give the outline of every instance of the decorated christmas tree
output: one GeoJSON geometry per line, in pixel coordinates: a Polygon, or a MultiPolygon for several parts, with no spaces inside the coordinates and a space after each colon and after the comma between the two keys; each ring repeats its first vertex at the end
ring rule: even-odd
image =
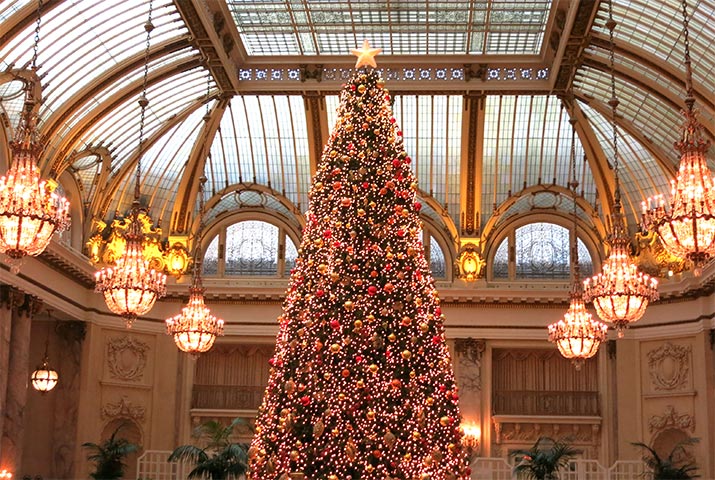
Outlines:
{"type": "Polygon", "coordinates": [[[380,51],[365,45],[352,53],[359,56],[354,76],[342,90],[337,122],[322,155],[310,192],[310,204],[298,258],[283,307],[275,354],[271,359],[270,380],[258,416],[255,435],[249,451],[251,480],[296,479],[319,480],[439,480],[468,478],[466,454],[462,451],[458,394],[445,337],[440,302],[424,252],[415,180],[399,129],[391,112],[390,96],[375,68],[374,55],[380,51]]]}

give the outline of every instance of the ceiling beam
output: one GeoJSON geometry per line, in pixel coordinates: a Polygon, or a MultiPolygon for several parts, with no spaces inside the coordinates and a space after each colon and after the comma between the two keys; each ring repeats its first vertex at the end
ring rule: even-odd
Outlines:
{"type": "MultiPolygon", "coordinates": [[[[140,80],[115,93],[90,114],[85,115],[62,140],[59,144],[54,147],[50,154],[60,162],[66,157],[70,155],[72,150],[81,142],[82,136],[104,117],[108,115],[123,103],[136,96],[142,91],[144,83],[140,80]]],[[[180,73],[201,66],[200,59],[193,57],[187,57],[176,63],[161,66],[149,73],[148,85],[153,85],[180,73]]],[[[58,175],[62,172],[57,170],[58,175]]]]}
{"type": "Polygon", "coordinates": [[[231,57],[236,48],[236,42],[227,26],[233,23],[224,2],[212,1],[184,0],[174,0],[177,9],[193,38],[193,43],[203,56],[214,80],[223,93],[234,94],[239,90],[238,70],[235,62],[231,57]],[[224,9],[220,8],[220,3],[224,4],[224,9]]]}
{"type": "Polygon", "coordinates": [[[190,153],[184,173],[181,178],[171,216],[170,235],[188,235],[191,230],[192,217],[191,213],[195,204],[198,195],[200,179],[204,174],[206,161],[209,156],[212,143],[215,137],[225,111],[230,101],[230,96],[224,95],[216,102],[204,118],[204,124],[190,153]]]}
{"type": "Polygon", "coordinates": [[[574,14],[572,26],[568,32],[568,35],[562,34],[561,42],[564,46],[560,64],[558,71],[551,72],[553,80],[553,91],[557,93],[566,93],[571,87],[575,73],[580,64],[582,55],[589,42],[589,37],[596,15],[600,1],[598,0],[581,0],[576,2],[577,6],[574,14]]]}

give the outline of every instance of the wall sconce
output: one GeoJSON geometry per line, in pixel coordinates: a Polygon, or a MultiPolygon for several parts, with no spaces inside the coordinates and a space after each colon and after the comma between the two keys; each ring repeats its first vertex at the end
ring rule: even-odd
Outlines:
{"type": "Polygon", "coordinates": [[[12,473],[7,471],[6,469],[2,469],[1,471],[0,469],[0,480],[10,479],[14,478],[13,477],[12,473]]]}
{"type": "Polygon", "coordinates": [[[476,245],[472,243],[467,243],[462,248],[462,250],[458,258],[458,264],[460,272],[460,278],[469,282],[474,281],[482,276],[486,262],[482,258],[476,245]]]}
{"type": "Polygon", "coordinates": [[[188,271],[191,260],[188,250],[186,237],[170,237],[169,240],[170,247],[165,254],[166,261],[165,261],[167,273],[176,277],[180,277],[188,271]]]}
{"type": "Polygon", "coordinates": [[[479,450],[481,437],[481,428],[475,424],[462,425],[463,436],[461,441],[463,446],[467,449],[468,456],[470,461],[479,454],[479,450]]]}
{"type": "MultiPolygon", "coordinates": [[[[158,271],[164,271],[168,274],[179,278],[188,271],[191,261],[188,248],[188,236],[170,236],[167,241],[163,239],[161,228],[154,226],[152,220],[145,212],[141,212],[138,217],[141,223],[145,239],[143,243],[143,256],[150,262],[150,267],[158,271]]],[[[101,267],[114,265],[117,259],[125,254],[126,244],[124,236],[129,224],[125,217],[117,217],[109,225],[101,220],[94,218],[92,228],[94,233],[86,243],[87,253],[93,265],[101,267]]]]}

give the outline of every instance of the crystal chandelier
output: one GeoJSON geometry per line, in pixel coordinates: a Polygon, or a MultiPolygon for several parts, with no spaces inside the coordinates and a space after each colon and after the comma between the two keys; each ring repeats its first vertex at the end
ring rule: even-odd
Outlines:
{"type": "Polygon", "coordinates": [[[602,322],[594,319],[586,309],[583,297],[583,289],[580,280],[580,269],[578,259],[578,247],[576,197],[579,183],[576,179],[575,156],[575,120],[571,119],[572,133],[571,155],[572,175],[573,179],[568,185],[573,191],[573,197],[574,239],[572,243],[572,250],[573,282],[570,295],[570,305],[563,319],[548,326],[549,341],[555,344],[563,357],[571,360],[578,371],[585,360],[594,356],[602,342],[606,340],[608,327],[602,322]]]}
{"type": "Polygon", "coordinates": [[[31,374],[31,384],[34,389],[44,394],[55,388],[59,380],[59,376],[56,370],[52,369],[49,365],[48,355],[49,339],[49,329],[48,332],[42,364],[31,374]]]}
{"type": "Polygon", "coordinates": [[[658,299],[657,280],[639,271],[630,254],[630,239],[625,226],[625,220],[622,212],[620,188],[618,172],[618,132],[616,119],[618,102],[615,89],[614,54],[613,32],[616,25],[612,15],[612,2],[609,1],[609,18],[606,25],[609,30],[610,46],[609,56],[610,64],[611,98],[608,102],[612,113],[611,121],[613,130],[613,159],[615,183],[614,203],[611,215],[611,232],[608,238],[610,253],[602,268],[602,272],[585,281],[584,302],[593,302],[598,315],[602,320],[613,324],[622,339],[625,327],[642,317],[649,303],[658,299]]]}
{"type": "Polygon", "coordinates": [[[706,153],[710,146],[710,141],[704,138],[703,128],[697,117],[692,81],[692,73],[689,42],[687,2],[683,0],[682,7],[684,30],[686,85],[685,110],[681,138],[674,146],[681,156],[678,173],[675,180],[671,180],[671,199],[667,208],[663,195],[659,195],[642,203],[643,211],[643,222],[646,228],[657,232],[665,249],[672,255],[690,260],[694,267],[694,274],[699,277],[703,265],[715,254],[715,194],[712,173],[707,164],[706,153]]]}
{"type": "Polygon", "coordinates": [[[102,293],[109,309],[124,318],[128,329],[137,317],[144,315],[152,308],[156,300],[166,294],[166,275],[151,268],[149,261],[143,254],[144,234],[142,230],[142,223],[139,218],[142,213],[147,213],[140,207],[141,161],[144,146],[143,136],[146,108],[149,102],[146,97],[148,73],[148,57],[151,32],[153,28],[151,21],[152,6],[149,2],[149,18],[145,26],[147,34],[144,69],[143,92],[139,100],[141,110],[139,138],[139,149],[135,181],[134,199],[129,217],[129,224],[126,235],[126,249],[123,256],[117,259],[115,266],[102,269],[96,273],[96,291],[102,293]]]}
{"type": "MultiPolygon", "coordinates": [[[[51,183],[41,179],[37,161],[43,148],[36,130],[36,103],[33,97],[31,81],[25,84],[25,96],[24,109],[13,139],[9,142],[12,156],[9,171],[0,178],[0,252],[5,253],[14,273],[18,272],[21,261],[24,256],[37,256],[45,250],[55,232],[66,230],[69,226],[69,202],[54,193],[51,183]]],[[[39,2],[31,68],[34,74],[37,69],[36,63],[39,38],[40,12],[41,1],[39,2]]]]}
{"type": "Polygon", "coordinates": [[[189,290],[190,296],[187,306],[183,307],[181,313],[166,320],[167,333],[173,337],[176,345],[181,351],[197,355],[211,349],[217,337],[223,335],[224,321],[214,316],[204,302],[204,290],[201,279],[201,267],[202,261],[200,241],[202,229],[203,213],[203,186],[206,181],[206,177],[201,177],[199,191],[200,206],[199,211],[199,227],[196,234],[195,241],[192,285],[189,290]]]}

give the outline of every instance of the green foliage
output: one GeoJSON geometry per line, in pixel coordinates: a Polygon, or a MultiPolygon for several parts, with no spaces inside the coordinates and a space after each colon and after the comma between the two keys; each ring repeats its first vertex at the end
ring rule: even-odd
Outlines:
{"type": "Polygon", "coordinates": [[[558,478],[558,473],[562,468],[566,467],[569,461],[577,455],[581,453],[581,451],[572,447],[569,441],[564,439],[556,441],[548,437],[540,437],[532,447],[528,450],[517,450],[511,453],[517,464],[514,468],[514,472],[519,479],[530,480],[553,480],[558,478]]]}
{"type": "Polygon", "coordinates": [[[211,480],[225,480],[230,476],[237,477],[247,472],[247,461],[246,446],[242,444],[231,443],[230,438],[234,428],[241,423],[245,424],[244,420],[236,418],[227,427],[216,421],[209,421],[199,426],[194,432],[194,436],[206,438],[206,446],[202,448],[192,445],[183,445],[176,448],[168,458],[170,462],[184,461],[194,464],[195,468],[189,473],[188,479],[201,478],[207,478],[211,480]]]}
{"type": "Polygon", "coordinates": [[[81,445],[92,452],[88,455],[87,459],[95,464],[95,471],[89,475],[96,480],[115,480],[123,477],[126,466],[124,462],[125,457],[130,454],[137,451],[139,447],[123,438],[119,438],[118,434],[123,425],[120,425],[111,435],[109,439],[99,444],[87,442],[81,445]]]}
{"type": "Polygon", "coordinates": [[[685,446],[697,443],[697,439],[693,438],[680,442],[674,447],[665,459],[661,458],[653,448],[639,441],[631,444],[646,450],[642,458],[649,470],[645,475],[654,480],[684,480],[698,478],[701,476],[696,473],[699,467],[693,462],[684,462],[678,461],[678,457],[685,456],[685,446]]]}

